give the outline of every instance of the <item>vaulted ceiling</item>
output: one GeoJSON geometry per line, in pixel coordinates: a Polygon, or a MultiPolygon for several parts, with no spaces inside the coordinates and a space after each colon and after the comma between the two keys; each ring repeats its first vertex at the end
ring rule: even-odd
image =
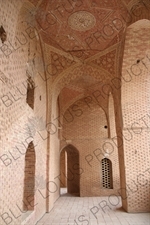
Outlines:
{"type": "Polygon", "coordinates": [[[113,77],[119,77],[121,73],[121,68],[123,55],[125,35],[127,26],[142,18],[148,18],[149,12],[148,14],[147,6],[149,6],[149,0],[140,0],[142,1],[134,0],[29,0],[34,5],[36,10],[33,13],[35,17],[38,29],[39,30],[43,41],[49,46],[51,46],[51,62],[54,78],[58,76],[63,72],[69,68],[72,75],[75,73],[74,68],[77,65],[81,71],[81,77],[73,80],[64,88],[62,90],[60,98],[63,106],[68,101],[72,102],[73,97],[75,99],[91,87],[93,91],[98,88],[100,80],[94,77],[93,80],[88,72],[83,73],[88,64],[95,75],[97,72],[102,77],[104,73],[105,80],[109,85],[109,83],[113,77]],[[66,52],[69,56],[69,58],[66,57],[66,52]]]}
{"type": "Polygon", "coordinates": [[[123,18],[125,18],[127,13],[126,9],[122,2],[117,0],[107,0],[103,1],[97,0],[66,0],[62,1],[58,0],[53,1],[45,0],[39,4],[36,16],[36,18],[38,25],[42,30],[41,33],[44,41],[48,44],[66,52],[68,52],[81,59],[84,60],[100,52],[105,50],[111,46],[121,41],[126,24],[123,18]]]}

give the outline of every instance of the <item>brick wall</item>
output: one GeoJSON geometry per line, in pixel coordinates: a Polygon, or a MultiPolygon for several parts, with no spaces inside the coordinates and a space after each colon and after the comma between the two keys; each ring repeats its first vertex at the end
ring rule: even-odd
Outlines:
{"type": "Polygon", "coordinates": [[[73,105],[70,106],[63,116],[63,134],[62,136],[78,149],[79,153],[80,163],[80,169],[81,173],[80,178],[80,196],[101,196],[115,193],[115,195],[120,187],[119,174],[118,153],[118,149],[114,144],[111,138],[108,137],[108,129],[112,130],[113,134],[115,133],[115,124],[114,110],[113,101],[111,95],[110,100],[109,113],[111,122],[114,121],[111,125],[111,128],[110,128],[106,118],[106,114],[98,104],[94,103],[89,107],[83,100],[83,99],[78,101],[73,105]],[[107,157],[111,160],[112,164],[113,172],[113,189],[104,189],[102,183],[102,159],[107,157]],[[75,105],[77,106],[75,111],[72,110],[75,105]]]}
{"type": "MultiPolygon", "coordinates": [[[[24,16],[28,11],[28,5],[22,6],[22,1],[9,1],[1,2],[0,14],[1,14],[2,24],[7,34],[7,40],[4,44],[0,43],[0,86],[1,90],[0,103],[0,131],[0,150],[1,148],[0,160],[1,174],[0,172],[1,187],[0,200],[1,198],[0,216],[0,224],[4,224],[8,223],[12,224],[34,224],[38,219],[42,217],[46,210],[46,205],[45,201],[46,188],[42,186],[46,184],[46,159],[47,143],[40,136],[38,132],[41,128],[41,122],[45,125],[46,119],[46,83],[38,73],[39,70],[44,77],[42,66],[39,62],[39,58],[42,58],[41,47],[41,43],[34,30],[26,22],[22,22],[27,20],[24,16]],[[28,145],[33,140],[35,151],[36,162],[35,167],[35,185],[34,210],[29,214],[30,206],[27,211],[23,212],[24,187],[25,169],[25,156],[28,145]],[[34,80],[36,87],[34,91],[34,110],[26,103],[27,93],[27,83],[28,73],[34,80]]],[[[30,204],[31,198],[28,203],[30,204]]]]}
{"type": "Polygon", "coordinates": [[[150,39],[149,35],[150,29],[150,25],[149,21],[143,20],[137,22],[131,26],[127,29],[123,62],[122,75],[122,91],[121,96],[123,123],[123,138],[124,146],[125,164],[125,168],[127,195],[127,210],[130,212],[135,211],[140,212],[149,211],[150,206],[149,203],[150,194],[149,185],[149,173],[148,171],[150,166],[149,161],[150,156],[149,153],[149,109],[150,98],[149,97],[149,89],[150,81],[149,77],[150,73],[150,39]]]}
{"type": "MultiPolygon", "coordinates": [[[[73,103],[61,101],[61,90],[70,83],[76,82],[77,87],[81,84],[80,78],[87,74],[87,85],[89,80],[94,80],[95,83],[104,80],[106,84],[111,79],[106,71],[99,71],[98,67],[93,69],[88,65],[81,65],[65,58],[61,51],[57,51],[57,56],[52,48],[42,41],[36,30],[30,24],[35,24],[31,12],[35,7],[28,2],[16,0],[17,1],[8,0],[10,1],[2,1],[0,10],[1,18],[1,22],[7,34],[7,40],[3,45],[0,40],[0,86],[1,90],[0,103],[0,165],[1,169],[0,178],[2,189],[0,196],[1,203],[0,210],[0,224],[4,224],[9,223],[13,225],[25,224],[32,225],[36,223],[46,212],[51,210],[60,193],[60,151],[69,144],[75,147],[79,152],[80,192],[80,196],[96,196],[112,194],[117,194],[120,187],[118,155],[118,150],[115,137],[116,135],[116,121],[117,127],[117,136],[123,125],[123,152],[119,152],[120,169],[122,178],[121,181],[128,191],[128,198],[124,200],[125,209],[130,212],[149,211],[149,140],[148,136],[149,130],[149,92],[150,46],[149,35],[150,27],[148,21],[141,21],[127,29],[122,75],[122,91],[115,91],[107,97],[107,93],[102,96],[88,104],[80,98],[78,106],[74,106],[72,97],[77,98],[76,94],[83,96],[86,94],[79,91],[72,93],[67,99],[73,103]],[[32,206],[27,212],[23,212],[23,202],[24,196],[26,159],[25,156],[30,142],[33,142],[35,153],[35,176],[34,211],[32,206]],[[102,186],[102,169],[101,160],[106,157],[112,161],[113,189],[105,190],[102,186]],[[45,66],[60,54],[62,54],[60,62],[65,66],[66,71],[60,70],[56,76],[50,76],[49,72],[54,69],[49,66],[47,71],[45,71],[45,66]],[[28,85],[27,81],[30,77],[34,83],[34,91],[31,86],[32,96],[29,92],[27,103],[27,91],[28,85]],[[62,129],[59,123],[56,118],[61,115],[62,129]],[[34,107],[30,107],[30,102],[34,103],[34,107]],[[65,115],[63,110],[66,106],[65,115]]],[[[70,164],[74,164],[72,159],[70,164]]]]}

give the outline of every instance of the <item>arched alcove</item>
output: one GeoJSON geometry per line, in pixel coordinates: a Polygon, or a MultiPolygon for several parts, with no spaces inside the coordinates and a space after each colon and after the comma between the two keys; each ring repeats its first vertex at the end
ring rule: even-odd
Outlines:
{"type": "Polygon", "coordinates": [[[23,202],[23,209],[25,210],[32,211],[34,210],[35,194],[35,166],[36,160],[35,151],[34,147],[33,142],[30,142],[27,149],[25,157],[25,161],[24,178],[24,185],[23,202]]]}
{"type": "Polygon", "coordinates": [[[27,92],[26,101],[29,106],[33,109],[34,109],[34,94],[35,86],[33,81],[31,77],[29,76],[28,75],[27,84],[27,92]]]}

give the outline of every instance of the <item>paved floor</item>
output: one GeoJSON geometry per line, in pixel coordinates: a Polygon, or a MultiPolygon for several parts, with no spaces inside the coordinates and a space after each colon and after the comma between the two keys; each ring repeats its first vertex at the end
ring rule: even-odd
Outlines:
{"type": "Polygon", "coordinates": [[[45,214],[43,218],[36,225],[150,225],[150,213],[130,214],[125,212],[121,207],[121,199],[116,197],[80,197],[70,196],[69,194],[65,194],[65,190],[63,190],[62,195],[56,202],[53,208],[50,213],[45,214]]]}

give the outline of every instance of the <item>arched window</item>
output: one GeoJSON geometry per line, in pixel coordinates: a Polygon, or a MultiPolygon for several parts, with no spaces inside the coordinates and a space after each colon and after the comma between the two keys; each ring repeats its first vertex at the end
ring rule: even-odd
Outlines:
{"type": "Polygon", "coordinates": [[[112,171],[112,164],[110,160],[106,158],[102,159],[102,184],[103,188],[112,189],[113,187],[112,171]]]}
{"type": "Polygon", "coordinates": [[[23,204],[23,209],[29,211],[33,211],[34,209],[34,203],[35,185],[35,164],[36,160],[34,147],[33,142],[30,142],[27,149],[25,157],[25,163],[24,180],[24,189],[23,204]]]}
{"type": "Polygon", "coordinates": [[[35,86],[34,82],[30,76],[28,76],[27,83],[27,94],[26,101],[29,106],[33,109],[34,109],[34,92],[35,86]]]}

